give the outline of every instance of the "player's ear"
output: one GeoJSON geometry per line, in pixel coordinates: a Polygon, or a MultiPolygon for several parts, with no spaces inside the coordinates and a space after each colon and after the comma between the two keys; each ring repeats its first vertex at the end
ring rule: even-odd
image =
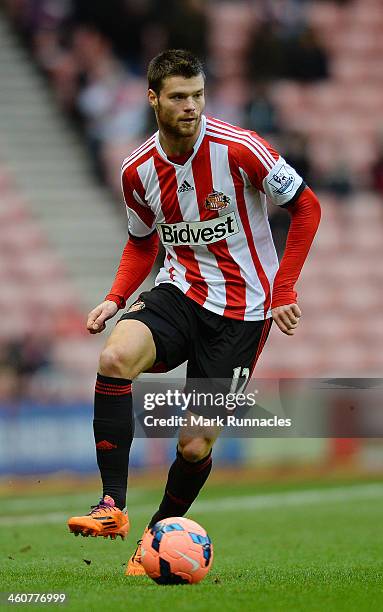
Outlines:
{"type": "Polygon", "coordinates": [[[158,104],[158,97],[154,90],[150,89],[148,89],[148,95],[147,93],[149,103],[152,108],[155,109],[157,108],[158,104]]]}

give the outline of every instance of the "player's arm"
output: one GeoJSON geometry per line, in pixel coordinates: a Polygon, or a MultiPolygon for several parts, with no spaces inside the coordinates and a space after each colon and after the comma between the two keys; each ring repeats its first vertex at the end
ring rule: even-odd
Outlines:
{"type": "Polygon", "coordinates": [[[155,230],[150,236],[144,239],[137,239],[131,235],[123,251],[119,266],[111,289],[104,301],[88,314],[87,328],[90,333],[98,333],[104,330],[106,321],[113,317],[119,309],[124,308],[127,300],[142,283],[146,278],[150,272],[157,256],[159,240],[155,230]]]}
{"type": "Polygon", "coordinates": [[[306,186],[299,195],[283,206],[288,210],[291,218],[284,254],[274,281],[274,285],[272,297],[272,316],[281,331],[288,335],[293,335],[298,324],[301,312],[297,304],[297,294],[294,288],[307,256],[320,222],[321,212],[319,201],[310,188],[306,186]]]}
{"type": "Polygon", "coordinates": [[[123,251],[118,269],[111,289],[104,301],[91,311],[88,316],[87,327],[88,331],[93,334],[101,332],[105,329],[105,322],[114,316],[118,310],[124,308],[127,300],[148,276],[154,264],[158,251],[159,239],[156,231],[154,214],[146,204],[142,187],[137,174],[132,171],[125,171],[122,175],[122,186],[128,214],[129,238],[123,251]]]}
{"type": "Polygon", "coordinates": [[[271,306],[273,318],[281,331],[288,335],[293,335],[298,324],[301,312],[297,304],[297,294],[294,288],[308,253],[318,227],[320,219],[320,205],[316,196],[291,166],[264,140],[254,133],[247,137],[246,153],[243,148],[239,160],[241,167],[245,172],[249,181],[259,190],[266,194],[273,204],[286,208],[290,214],[291,221],[284,254],[274,281],[271,306]]]}

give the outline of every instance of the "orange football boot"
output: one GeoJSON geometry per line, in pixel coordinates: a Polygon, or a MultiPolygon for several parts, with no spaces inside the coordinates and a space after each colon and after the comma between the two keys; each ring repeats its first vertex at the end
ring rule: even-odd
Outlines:
{"type": "Polygon", "coordinates": [[[76,535],[89,536],[89,535],[94,537],[101,536],[105,538],[109,537],[114,540],[119,535],[123,540],[128,534],[130,527],[128,515],[115,506],[115,503],[112,497],[105,495],[96,506],[92,506],[89,514],[77,517],[71,517],[67,523],[70,531],[76,535]]]}
{"type": "Polygon", "coordinates": [[[141,552],[142,539],[148,531],[148,527],[146,527],[141,539],[137,541],[137,547],[135,551],[132,555],[128,562],[125,572],[125,576],[133,576],[146,575],[145,569],[142,564],[142,550],[141,552]]]}

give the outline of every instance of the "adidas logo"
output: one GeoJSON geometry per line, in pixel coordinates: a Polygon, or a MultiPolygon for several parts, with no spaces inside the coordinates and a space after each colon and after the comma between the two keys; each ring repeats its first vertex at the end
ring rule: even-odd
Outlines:
{"type": "Polygon", "coordinates": [[[185,179],[180,187],[179,186],[178,193],[182,193],[192,191],[194,190],[194,186],[193,188],[185,179]]]}

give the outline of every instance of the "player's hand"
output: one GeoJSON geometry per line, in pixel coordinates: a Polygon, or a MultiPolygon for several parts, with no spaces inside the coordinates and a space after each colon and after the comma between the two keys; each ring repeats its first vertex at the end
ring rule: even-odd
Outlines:
{"type": "Polygon", "coordinates": [[[275,322],[281,331],[287,335],[293,336],[297,327],[302,313],[300,309],[297,304],[293,303],[293,304],[281,306],[272,309],[272,317],[275,322]]]}
{"type": "Polygon", "coordinates": [[[104,330],[106,326],[105,322],[114,316],[118,310],[118,306],[115,302],[110,300],[107,300],[95,307],[88,315],[87,325],[87,329],[91,334],[95,334],[100,332],[104,330]]]}

